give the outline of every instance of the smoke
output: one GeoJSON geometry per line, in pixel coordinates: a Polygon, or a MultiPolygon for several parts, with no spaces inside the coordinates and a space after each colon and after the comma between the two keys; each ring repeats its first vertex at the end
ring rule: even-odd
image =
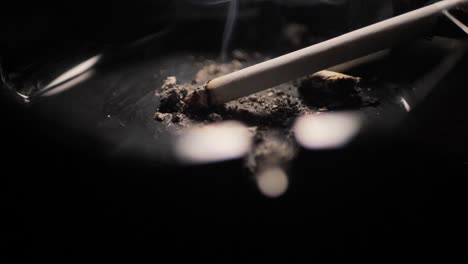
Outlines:
{"type": "Polygon", "coordinates": [[[306,6],[323,5],[340,6],[346,4],[352,0],[276,0],[276,2],[278,2],[282,4],[282,5],[291,6],[306,6]]]}
{"type": "Polygon", "coordinates": [[[187,1],[193,4],[204,5],[210,6],[208,5],[214,5],[227,3],[231,1],[232,0],[189,0],[187,1]]]}
{"type": "Polygon", "coordinates": [[[341,5],[345,4],[348,0],[320,0],[322,1],[317,1],[317,4],[321,4],[336,5],[341,5]]]}
{"type": "Polygon", "coordinates": [[[223,37],[222,39],[220,57],[222,61],[227,61],[227,54],[230,43],[237,18],[238,14],[238,0],[186,0],[192,4],[208,6],[223,4],[228,4],[226,20],[223,33],[223,37]]]}
{"type": "MultiPolygon", "coordinates": [[[[222,41],[221,48],[220,57],[222,61],[226,61],[229,47],[232,37],[238,15],[239,9],[239,0],[187,0],[194,4],[210,6],[213,5],[228,4],[226,20],[224,28],[222,41]]],[[[317,0],[313,1],[307,0],[287,0],[289,1],[281,0],[258,0],[255,2],[260,2],[269,1],[274,2],[278,4],[285,5],[317,5],[321,4],[337,6],[343,5],[349,2],[351,0],[317,0]]]]}
{"type": "Polygon", "coordinates": [[[231,40],[234,28],[238,13],[238,0],[231,0],[228,7],[228,12],[225,25],[223,36],[221,52],[221,57],[222,61],[226,61],[227,57],[227,53],[229,44],[231,40]]]}

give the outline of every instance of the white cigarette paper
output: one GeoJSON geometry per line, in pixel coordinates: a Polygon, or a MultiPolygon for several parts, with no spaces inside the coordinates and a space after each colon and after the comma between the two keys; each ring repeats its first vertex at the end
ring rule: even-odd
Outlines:
{"type": "Polygon", "coordinates": [[[264,90],[280,84],[333,66],[381,50],[388,48],[398,43],[424,34],[431,28],[427,26],[436,15],[442,14],[442,12],[464,3],[468,3],[468,0],[444,0],[381,22],[365,27],[329,40],[255,65],[209,81],[206,86],[209,104],[220,104],[264,90]]]}

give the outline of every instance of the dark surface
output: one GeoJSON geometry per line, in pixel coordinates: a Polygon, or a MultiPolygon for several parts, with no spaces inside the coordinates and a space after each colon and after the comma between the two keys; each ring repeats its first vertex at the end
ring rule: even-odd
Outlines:
{"type": "MultiPolygon", "coordinates": [[[[195,71],[181,51],[185,45],[156,45],[146,53],[137,52],[134,58],[98,68],[100,76],[51,99],[26,105],[14,100],[5,88],[1,90],[2,181],[0,198],[3,218],[0,261],[11,263],[23,261],[116,261],[163,261],[166,257],[174,261],[182,259],[232,263],[275,260],[284,262],[324,260],[391,261],[457,261],[465,257],[466,218],[465,213],[468,134],[468,92],[464,75],[468,66],[466,54],[430,93],[423,88],[419,94],[404,85],[397,86],[389,96],[383,88],[377,90],[389,99],[407,92],[420,104],[408,115],[399,103],[391,100],[379,106],[374,114],[369,114],[373,129],[363,134],[351,148],[336,152],[318,153],[303,150],[294,168],[295,174],[288,192],[284,197],[273,200],[263,197],[237,161],[198,167],[182,167],[162,166],[159,158],[171,141],[154,141],[158,123],[151,120],[157,102],[152,102],[154,91],[166,73],[154,78],[154,73],[165,67],[167,74],[184,72],[189,80],[195,71]],[[139,128],[130,131],[121,122],[139,128]],[[139,152],[120,151],[128,146],[139,152]],[[152,58],[151,50],[160,55],[152,58]],[[132,131],[145,131],[143,135],[132,131]]],[[[421,52],[410,60],[404,50],[379,66],[366,70],[370,76],[374,70],[384,74],[380,80],[406,84],[415,69],[435,77],[441,59],[417,47],[421,52]]],[[[434,79],[426,79],[419,87],[430,87],[434,79]]]]}

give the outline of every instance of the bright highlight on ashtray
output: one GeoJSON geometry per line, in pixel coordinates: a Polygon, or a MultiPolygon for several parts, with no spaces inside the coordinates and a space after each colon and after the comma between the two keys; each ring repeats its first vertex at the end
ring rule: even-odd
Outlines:
{"type": "Polygon", "coordinates": [[[362,124],[362,119],[359,114],[351,112],[344,112],[342,113],[329,113],[317,115],[309,115],[298,118],[294,127],[294,133],[297,141],[304,147],[311,149],[333,149],[342,147],[351,141],[356,136],[360,129],[362,124]]]}
{"type": "Polygon", "coordinates": [[[247,127],[238,122],[230,121],[228,122],[218,123],[188,130],[176,141],[176,153],[177,157],[184,161],[191,163],[204,163],[235,159],[243,156],[251,149],[251,134],[248,130],[247,127]]]}
{"type": "Polygon", "coordinates": [[[289,180],[284,170],[277,167],[272,167],[274,168],[269,168],[262,171],[256,176],[257,185],[261,193],[266,196],[270,198],[276,198],[282,195],[287,191],[289,184],[289,180]]]}

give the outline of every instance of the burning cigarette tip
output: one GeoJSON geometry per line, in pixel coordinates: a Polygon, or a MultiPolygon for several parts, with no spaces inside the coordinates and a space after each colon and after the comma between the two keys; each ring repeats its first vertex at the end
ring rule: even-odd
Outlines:
{"type": "Polygon", "coordinates": [[[198,89],[187,95],[184,101],[187,107],[192,108],[205,108],[209,106],[210,102],[208,93],[206,89],[198,89]]]}

